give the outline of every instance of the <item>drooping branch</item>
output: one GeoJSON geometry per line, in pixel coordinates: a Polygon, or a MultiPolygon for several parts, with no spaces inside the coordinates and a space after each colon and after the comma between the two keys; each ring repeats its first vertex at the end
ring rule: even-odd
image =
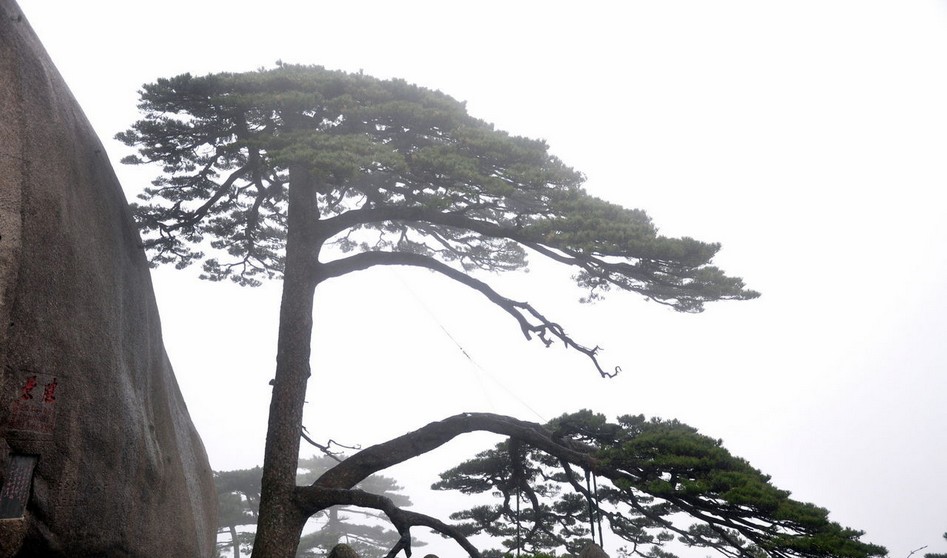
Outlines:
{"type": "MultiPolygon", "coordinates": [[[[456,529],[433,518],[399,509],[389,500],[351,489],[357,484],[372,474],[437,448],[462,434],[477,431],[485,431],[504,435],[542,451],[556,458],[576,490],[588,497],[587,493],[575,479],[569,465],[574,465],[613,480],[640,481],[626,471],[602,465],[593,454],[594,448],[562,437],[538,424],[490,413],[464,413],[431,424],[392,440],[365,449],[327,471],[311,486],[297,488],[295,492],[296,503],[305,515],[313,515],[333,505],[352,505],[383,510],[404,538],[411,525],[427,526],[453,538],[470,553],[469,544],[456,529]]],[[[752,531],[760,526],[733,523],[725,517],[713,517],[685,500],[668,495],[661,496],[705,522],[734,548],[741,549],[735,540],[728,536],[722,527],[734,528],[752,539],[757,539],[752,531]]],[[[688,532],[677,527],[664,518],[650,513],[632,497],[629,502],[637,511],[688,539],[692,538],[688,532]]],[[[538,509],[538,501],[532,498],[534,511],[538,509]]],[[[789,556],[775,551],[776,556],[789,556]]]]}
{"type": "Polygon", "coordinates": [[[336,505],[343,505],[374,509],[381,511],[386,515],[401,536],[401,538],[389,555],[394,556],[400,549],[405,551],[406,556],[411,557],[411,541],[410,528],[416,526],[430,528],[453,539],[473,558],[480,558],[480,553],[457,528],[427,515],[402,509],[389,498],[355,489],[328,488],[314,485],[313,486],[296,488],[295,499],[297,506],[308,511],[315,510],[312,514],[336,505]]]}
{"type": "MultiPolygon", "coordinates": [[[[369,447],[330,469],[311,486],[295,488],[296,503],[303,515],[315,514],[327,505],[345,504],[358,505],[346,491],[371,474],[433,450],[465,432],[484,431],[504,435],[547,456],[546,465],[556,464],[563,474],[562,481],[587,498],[591,496],[572,471],[573,466],[609,480],[612,486],[601,500],[613,506],[629,505],[631,517],[606,516],[627,540],[661,545],[662,533],[655,538],[646,530],[656,528],[677,534],[685,544],[714,548],[729,556],[754,557],[756,548],[775,558],[867,558],[883,554],[885,549],[859,541],[860,533],[827,520],[827,511],[790,499],[789,494],[770,485],[768,477],[726,452],[718,442],[674,421],[644,421],[643,417],[622,417],[622,425],[602,424],[593,438],[561,427],[563,421],[580,415],[567,416],[548,428],[537,424],[488,413],[467,413],[436,422],[384,443],[369,447]],[[681,513],[692,519],[692,525],[678,524],[681,513]]],[[[494,475],[494,468],[482,469],[479,464],[472,469],[457,469],[449,473],[456,483],[437,486],[472,492],[499,490],[507,508],[515,484],[494,475]]],[[[388,514],[397,525],[427,525],[451,536],[446,527],[435,527],[422,517],[403,516],[390,508],[388,514]]],[[[543,514],[534,513],[542,506],[537,498],[529,498],[535,522],[549,523],[543,514]]],[[[555,539],[561,538],[544,525],[538,529],[555,539]]],[[[368,502],[367,507],[381,506],[380,502],[368,502]]]]}
{"type": "Polygon", "coordinates": [[[510,315],[517,321],[524,336],[529,340],[535,335],[549,348],[558,338],[567,348],[573,349],[587,356],[592,362],[602,377],[611,378],[620,373],[620,368],[616,367],[613,372],[606,372],[599,363],[597,357],[600,347],[588,347],[578,343],[567,333],[561,325],[549,319],[532,307],[529,303],[516,301],[503,296],[486,283],[433,258],[418,254],[401,252],[365,252],[319,265],[321,277],[332,278],[377,266],[407,266],[425,268],[443,275],[486,296],[490,301],[510,315]]]}
{"type": "Polygon", "coordinates": [[[318,449],[326,456],[338,462],[343,460],[338,456],[343,454],[341,451],[333,451],[331,446],[337,446],[344,449],[353,450],[358,450],[362,448],[358,445],[354,446],[347,446],[339,443],[332,439],[331,439],[325,444],[318,443],[308,435],[308,430],[303,426],[302,428],[301,437],[309,444],[318,449]]]}

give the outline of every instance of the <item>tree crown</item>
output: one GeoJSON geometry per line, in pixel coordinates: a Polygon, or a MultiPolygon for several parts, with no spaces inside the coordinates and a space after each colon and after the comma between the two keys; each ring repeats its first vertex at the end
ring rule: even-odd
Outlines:
{"type": "Polygon", "coordinates": [[[373,265],[444,263],[469,271],[476,269],[498,271],[522,268],[529,250],[578,268],[577,281],[593,299],[612,286],[630,290],[683,311],[700,311],[707,300],[752,298],[758,294],[709,264],[720,245],[660,236],[646,213],[597,199],[583,190],[584,177],[550,154],[545,142],[507,134],[468,114],[464,104],[442,93],[399,81],[304,66],[281,65],[274,69],[240,74],[182,75],[145,85],[141,92],[142,119],[116,137],[139,151],[122,162],[161,164],[164,174],[142,193],[135,209],[154,263],[172,263],[181,268],[202,259],[205,279],[230,279],[247,286],[283,274],[290,188],[295,178],[292,167],[304,168],[316,185],[317,222],[306,225],[313,258],[327,264],[327,277],[373,265]]]}

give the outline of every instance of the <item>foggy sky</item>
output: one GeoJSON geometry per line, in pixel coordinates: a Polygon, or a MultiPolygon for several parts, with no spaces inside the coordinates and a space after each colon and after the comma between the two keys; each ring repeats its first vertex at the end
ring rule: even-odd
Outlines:
{"type": "MultiPolygon", "coordinates": [[[[100,135],[130,200],[154,175],[117,164],[129,150],[110,138],[136,120],[137,90],[143,83],[185,72],[247,71],[285,61],[406,79],[467,101],[470,113],[516,135],[545,138],[554,154],[587,175],[589,192],[617,203],[647,210],[663,234],[723,243],[716,264],[764,294],[758,301],[713,304],[701,315],[682,315],[621,293],[593,305],[579,305],[567,271],[537,260],[531,272],[494,278],[499,291],[529,301],[583,342],[604,347],[603,364],[623,367],[620,377],[602,381],[581,355],[524,341],[513,321],[461,287],[417,270],[378,270],[327,284],[317,292],[314,368],[305,423],[313,437],[368,445],[460,411],[493,411],[541,422],[579,408],[677,418],[718,439],[801,499],[831,509],[834,521],[867,531],[866,540],[887,546],[894,558],[926,544],[929,552],[946,552],[941,535],[947,528],[947,342],[947,262],[944,188],[947,177],[947,1],[698,1],[602,3],[523,2],[272,2],[168,0],[159,4],[111,1],[20,0],[20,5],[100,135]]],[[[260,465],[275,347],[279,283],[252,290],[197,281],[197,271],[159,270],[154,273],[166,344],[189,408],[217,471],[260,465]]],[[[446,517],[457,495],[420,495],[440,471],[471,452],[470,444],[454,443],[441,452],[389,471],[410,488],[417,510],[446,517]]]]}

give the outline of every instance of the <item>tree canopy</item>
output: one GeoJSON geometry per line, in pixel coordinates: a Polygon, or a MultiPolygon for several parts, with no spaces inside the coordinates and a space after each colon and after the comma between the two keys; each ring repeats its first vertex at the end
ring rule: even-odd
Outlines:
{"type": "Polygon", "coordinates": [[[766,476],[723,448],[722,443],[676,421],[648,420],[639,415],[621,417],[614,423],[588,410],[560,417],[545,426],[489,413],[465,413],[436,422],[392,440],[361,450],[320,476],[312,485],[297,488],[294,497],[306,513],[340,503],[382,510],[403,537],[388,556],[410,548],[410,528],[427,527],[455,540],[472,556],[480,555],[468,538],[478,532],[506,538],[506,547],[512,547],[520,520],[522,548],[532,552],[563,547],[574,550],[589,541],[589,500],[596,520],[600,516],[612,534],[628,542],[625,553],[658,558],[673,558],[672,540],[687,546],[714,549],[728,557],[765,558],[865,558],[885,556],[885,548],[859,541],[862,533],[829,521],[827,510],[791,499],[789,492],[774,487],[766,476]],[[449,524],[417,512],[403,510],[389,499],[350,489],[366,476],[437,448],[458,436],[473,431],[491,432],[508,437],[507,442],[443,474],[435,488],[458,490],[466,494],[495,492],[503,501],[495,506],[480,506],[454,514],[461,524],[449,524]],[[525,502],[518,515],[512,502],[518,492],[525,502]],[[599,481],[591,491],[585,482],[585,472],[599,481]]]}
{"type": "MultiPolygon", "coordinates": [[[[529,250],[577,268],[576,280],[595,298],[612,286],[633,291],[682,311],[700,311],[708,300],[753,298],[757,294],[709,264],[720,244],[662,237],[644,211],[624,208],[589,195],[582,188],[584,177],[550,154],[545,142],[510,135],[466,113],[465,105],[444,94],[398,81],[309,67],[283,65],[276,69],[242,74],[182,75],[145,85],[141,93],[144,118],[117,138],[139,150],[124,163],[160,163],[164,172],[140,196],[143,202],[134,208],[153,262],[185,266],[202,259],[205,279],[229,279],[248,286],[285,273],[285,250],[293,164],[302,166],[315,185],[310,200],[316,221],[307,223],[313,263],[321,263],[327,278],[376,265],[410,265],[428,267],[482,290],[459,272],[477,270],[503,271],[523,268],[529,250]],[[330,245],[349,255],[326,262],[330,245]]],[[[522,306],[507,311],[530,314],[522,306]]]]}
{"type": "Polygon", "coordinates": [[[543,428],[554,443],[579,449],[583,459],[568,458],[554,449],[533,446],[513,438],[446,472],[433,489],[457,490],[465,494],[493,493],[502,500],[493,506],[479,506],[452,514],[451,519],[464,521],[458,528],[466,535],[483,533],[502,538],[504,546],[536,553],[564,548],[576,554],[605,526],[611,536],[628,543],[626,553],[667,558],[675,556],[666,548],[676,541],[687,547],[713,548],[730,557],[757,556],[812,558],[829,556],[850,558],[885,555],[884,548],[860,542],[861,533],[831,522],[825,509],[791,499],[790,493],[772,486],[770,478],[727,451],[720,441],[700,434],[696,429],[674,420],[645,419],[642,415],[621,416],[614,423],[588,410],[555,419],[543,428]]]}
{"type": "Polygon", "coordinates": [[[577,343],[562,326],[526,302],[505,297],[479,274],[522,269],[533,254],[571,267],[588,300],[597,299],[612,288],[633,292],[682,312],[700,312],[708,301],[753,299],[757,294],[710,263],[721,246],[693,239],[662,237],[644,211],[625,208],[587,194],[583,176],[551,154],[545,142],[511,135],[467,114],[464,104],[442,93],[406,83],[314,67],[280,64],[276,69],[237,74],[181,75],[142,86],[141,119],[116,137],[138,151],[123,162],[160,165],[161,173],[133,208],[153,263],[184,267],[202,260],[204,278],[257,286],[263,279],[283,278],[283,289],[254,556],[291,558],[307,518],[318,509],[298,499],[296,477],[310,362],[315,288],[325,281],[378,266],[407,266],[428,269],[476,291],[513,318],[527,339],[537,337],[548,346],[557,341],[588,356],[602,376],[614,375],[597,362],[598,347],[577,343]]]}

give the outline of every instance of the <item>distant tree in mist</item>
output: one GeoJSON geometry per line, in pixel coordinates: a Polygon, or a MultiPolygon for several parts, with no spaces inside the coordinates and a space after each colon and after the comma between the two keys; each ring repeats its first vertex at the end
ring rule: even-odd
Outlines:
{"type": "MultiPolygon", "coordinates": [[[[386,526],[386,517],[372,510],[353,507],[336,506],[323,511],[319,516],[309,521],[317,520],[320,526],[316,531],[302,536],[297,553],[297,558],[320,558],[327,555],[336,544],[344,542],[354,549],[361,558],[381,558],[398,542],[400,534],[386,526]]],[[[381,475],[371,475],[357,485],[356,489],[387,498],[400,509],[412,505],[409,497],[400,492],[404,489],[393,478],[381,475]]],[[[336,457],[324,456],[316,456],[300,460],[299,468],[304,471],[297,478],[298,485],[310,485],[329,469],[338,464],[336,457]]],[[[422,542],[414,541],[413,546],[424,546],[422,542]]]]}
{"type": "Polygon", "coordinates": [[[218,497],[218,529],[229,534],[229,543],[218,543],[218,550],[231,549],[233,558],[241,557],[241,548],[248,553],[252,547],[252,533],[241,532],[238,527],[256,526],[261,486],[260,482],[262,471],[260,467],[250,469],[216,472],[214,474],[215,485],[218,497]]]}
{"type": "MultiPolygon", "coordinates": [[[[314,516],[311,521],[321,527],[315,532],[302,536],[296,556],[300,558],[324,557],[338,542],[344,542],[356,550],[361,558],[373,558],[383,556],[399,540],[399,534],[384,525],[386,519],[374,512],[357,508],[332,507],[314,516]]],[[[215,472],[215,479],[218,495],[218,523],[221,531],[228,533],[230,542],[218,543],[218,550],[225,550],[235,558],[252,551],[260,495],[262,468],[256,467],[251,469],[215,472]],[[248,531],[241,531],[237,527],[253,527],[248,531]]],[[[388,498],[399,507],[411,506],[411,500],[400,492],[404,489],[393,479],[382,475],[372,475],[357,485],[358,489],[388,498]]],[[[297,481],[300,485],[311,484],[328,469],[337,464],[341,456],[330,457],[326,455],[300,459],[297,481]]],[[[425,544],[416,541],[415,547],[425,544]]]]}

